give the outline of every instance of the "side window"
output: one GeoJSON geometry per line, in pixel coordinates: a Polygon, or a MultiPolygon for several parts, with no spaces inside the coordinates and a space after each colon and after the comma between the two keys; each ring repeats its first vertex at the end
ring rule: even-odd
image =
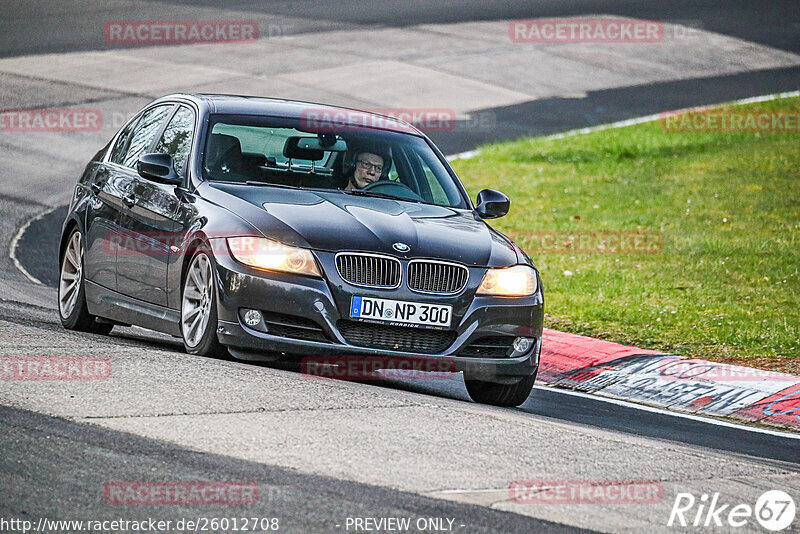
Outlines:
{"type": "Polygon", "coordinates": [[[175,114],[167,126],[155,149],[155,152],[169,154],[173,157],[175,169],[180,176],[185,177],[186,166],[191,146],[194,130],[195,116],[193,111],[185,106],[181,106],[175,114]]]}
{"type": "Polygon", "coordinates": [[[174,105],[169,104],[155,107],[149,110],[143,115],[136,128],[133,132],[129,146],[122,161],[122,165],[133,168],[139,158],[150,145],[154,137],[158,131],[163,121],[174,105]]]}
{"type": "Polygon", "coordinates": [[[132,132],[138,121],[135,120],[126,126],[119,136],[111,152],[110,161],[114,163],[121,164],[124,156],[124,152],[132,132]]]}

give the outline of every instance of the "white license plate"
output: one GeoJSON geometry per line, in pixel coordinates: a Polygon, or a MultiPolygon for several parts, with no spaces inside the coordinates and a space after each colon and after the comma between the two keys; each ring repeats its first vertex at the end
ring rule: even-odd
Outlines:
{"type": "Polygon", "coordinates": [[[426,304],[414,302],[399,301],[358,296],[353,296],[351,302],[350,317],[359,319],[372,320],[388,323],[403,324],[437,327],[449,327],[451,322],[452,306],[442,305],[426,304]]]}

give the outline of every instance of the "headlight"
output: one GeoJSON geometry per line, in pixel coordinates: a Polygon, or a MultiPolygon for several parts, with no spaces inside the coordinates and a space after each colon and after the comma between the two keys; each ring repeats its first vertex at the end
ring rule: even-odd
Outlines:
{"type": "Polygon", "coordinates": [[[488,269],[477,291],[477,295],[509,296],[520,297],[533,295],[537,289],[537,280],[535,271],[531,267],[524,265],[516,265],[508,268],[496,269],[492,268],[488,269]]]}
{"type": "Polygon", "coordinates": [[[313,256],[309,250],[288,246],[265,238],[249,237],[227,238],[227,244],[234,258],[244,264],[261,269],[271,270],[318,277],[321,275],[313,256]]]}

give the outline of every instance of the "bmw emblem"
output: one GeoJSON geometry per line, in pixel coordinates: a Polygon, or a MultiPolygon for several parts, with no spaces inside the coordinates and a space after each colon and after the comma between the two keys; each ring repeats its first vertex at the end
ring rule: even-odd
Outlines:
{"type": "Polygon", "coordinates": [[[393,244],[393,248],[397,251],[400,252],[405,253],[410,251],[410,247],[404,243],[398,242],[393,244]]]}

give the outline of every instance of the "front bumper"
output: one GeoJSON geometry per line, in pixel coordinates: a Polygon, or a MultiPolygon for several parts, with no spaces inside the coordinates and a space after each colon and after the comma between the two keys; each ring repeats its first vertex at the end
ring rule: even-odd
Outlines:
{"type": "Polygon", "coordinates": [[[436,368],[463,372],[471,378],[489,380],[531,375],[537,372],[541,346],[543,303],[541,288],[531,297],[509,298],[474,296],[484,269],[471,269],[470,282],[462,294],[451,296],[424,295],[412,292],[403,286],[392,291],[351,286],[339,278],[333,263],[333,254],[316,253],[327,280],[282,273],[262,271],[240,264],[227,255],[216,255],[218,299],[218,336],[221,343],[233,349],[236,356],[251,359],[274,359],[276,354],[295,359],[330,357],[358,357],[399,358],[437,364],[436,368]],[[432,353],[412,352],[350,343],[339,326],[348,320],[351,295],[453,305],[452,339],[444,349],[432,353]],[[270,333],[270,329],[247,327],[241,318],[242,309],[254,309],[266,313],[286,314],[312,321],[321,329],[320,339],[299,339],[270,333]],[[533,346],[521,355],[515,351],[501,357],[487,357],[463,356],[464,349],[477,340],[502,336],[532,338],[533,346]]]}

